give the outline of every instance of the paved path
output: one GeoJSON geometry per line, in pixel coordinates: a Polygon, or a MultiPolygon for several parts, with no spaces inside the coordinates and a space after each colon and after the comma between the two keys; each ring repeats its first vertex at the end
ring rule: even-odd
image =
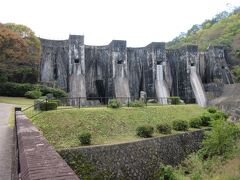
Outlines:
{"type": "Polygon", "coordinates": [[[12,154],[13,136],[13,131],[9,126],[9,121],[10,115],[13,105],[9,104],[0,103],[0,180],[11,180],[11,176],[12,158],[12,154]]]}

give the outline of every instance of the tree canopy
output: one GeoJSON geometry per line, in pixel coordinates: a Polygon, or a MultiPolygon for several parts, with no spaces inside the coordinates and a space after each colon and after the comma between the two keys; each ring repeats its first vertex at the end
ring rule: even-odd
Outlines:
{"type": "Polygon", "coordinates": [[[27,43],[16,33],[7,28],[2,24],[0,24],[0,61],[2,61],[8,59],[12,59],[16,60],[21,59],[21,60],[26,58],[27,52],[27,43]]]}
{"type": "Polygon", "coordinates": [[[19,25],[11,23],[5,24],[0,24],[0,82],[9,81],[18,82],[22,83],[23,82],[28,82],[32,83],[37,82],[38,74],[37,70],[40,58],[40,42],[31,29],[23,25],[19,25]]]}

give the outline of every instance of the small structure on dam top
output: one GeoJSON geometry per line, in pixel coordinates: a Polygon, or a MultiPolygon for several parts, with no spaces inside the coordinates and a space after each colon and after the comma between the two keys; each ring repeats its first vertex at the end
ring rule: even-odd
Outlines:
{"type": "Polygon", "coordinates": [[[207,94],[210,99],[219,89],[220,91],[223,84],[229,84],[233,83],[232,77],[228,68],[225,52],[223,47],[219,46],[210,46],[206,52],[198,52],[198,47],[194,45],[188,45],[178,49],[169,50],[165,48],[165,43],[159,42],[155,42],[151,43],[145,47],[137,48],[130,48],[126,46],[126,41],[114,40],[108,45],[104,46],[90,46],[84,44],[84,36],[76,35],[70,35],[68,40],[51,40],[41,39],[40,81],[42,82],[55,84],[68,92],[70,97],[104,97],[129,98],[132,100],[139,99],[141,91],[145,91],[148,98],[156,98],[163,104],[167,103],[166,98],[170,96],[178,96],[186,103],[192,103],[196,102],[202,106],[206,106],[207,102],[207,94]]]}

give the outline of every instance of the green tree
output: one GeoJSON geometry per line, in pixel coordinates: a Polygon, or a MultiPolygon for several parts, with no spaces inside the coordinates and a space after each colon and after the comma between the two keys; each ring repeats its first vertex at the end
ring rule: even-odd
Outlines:
{"type": "Polygon", "coordinates": [[[205,133],[205,139],[204,139],[202,144],[203,146],[201,150],[199,151],[202,156],[205,157],[205,156],[210,157],[217,155],[227,155],[233,148],[237,138],[239,134],[239,130],[237,126],[231,123],[224,120],[216,120],[212,122],[212,127],[211,131],[205,133]]]}

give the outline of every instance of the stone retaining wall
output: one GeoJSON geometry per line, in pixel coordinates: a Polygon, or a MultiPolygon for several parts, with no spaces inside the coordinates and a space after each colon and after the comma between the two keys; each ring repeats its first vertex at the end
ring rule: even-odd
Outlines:
{"type": "Polygon", "coordinates": [[[79,179],[73,171],[55,150],[48,142],[38,130],[39,129],[35,128],[28,118],[20,111],[16,111],[16,116],[17,136],[18,142],[19,160],[20,176],[21,180],[49,179],[53,180],[61,180],[65,179],[72,180],[77,180],[79,179]]]}
{"type": "Polygon", "coordinates": [[[189,154],[199,149],[199,147],[203,138],[203,134],[206,129],[202,129],[197,131],[162,137],[151,138],[133,142],[109,145],[103,145],[83,147],[63,150],[59,151],[60,154],[78,175],[80,177],[93,179],[94,178],[121,179],[152,179],[159,169],[162,164],[169,164],[174,166],[178,164],[189,154]]]}

